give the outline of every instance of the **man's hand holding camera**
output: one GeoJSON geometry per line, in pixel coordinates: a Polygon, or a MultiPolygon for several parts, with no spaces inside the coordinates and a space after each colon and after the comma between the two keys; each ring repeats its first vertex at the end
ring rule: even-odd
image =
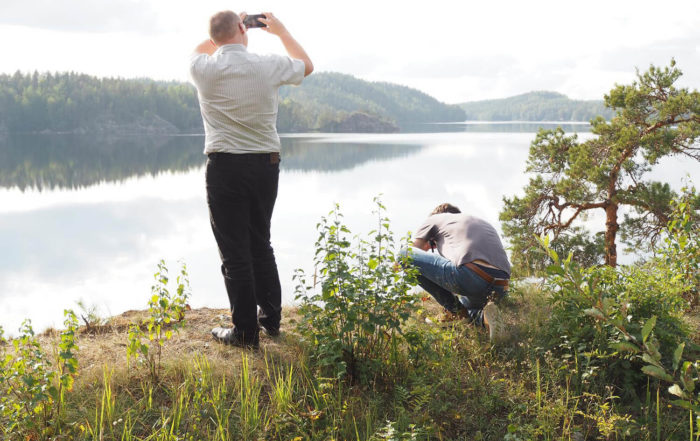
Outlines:
{"type": "Polygon", "coordinates": [[[274,35],[280,37],[284,34],[289,32],[281,21],[270,12],[266,12],[262,14],[267,18],[261,18],[258,20],[267,26],[262,29],[274,35]]]}
{"type": "MultiPolygon", "coordinates": [[[[292,36],[281,21],[271,12],[265,12],[261,14],[265,17],[257,17],[257,21],[265,25],[262,29],[267,32],[279,37],[290,57],[302,60],[305,66],[304,76],[308,76],[313,70],[313,65],[309,57],[301,46],[292,36]]],[[[246,12],[240,12],[241,21],[245,22],[248,15],[246,12]]],[[[250,28],[255,27],[251,24],[250,28]]]]}

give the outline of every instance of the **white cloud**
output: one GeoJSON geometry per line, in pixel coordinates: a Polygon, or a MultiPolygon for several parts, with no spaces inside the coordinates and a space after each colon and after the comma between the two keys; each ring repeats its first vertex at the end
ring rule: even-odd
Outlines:
{"type": "Polygon", "coordinates": [[[4,0],[0,5],[0,24],[19,25],[42,29],[77,32],[100,33],[135,31],[141,33],[154,33],[158,14],[153,10],[151,2],[144,0],[35,0],[29,2],[22,0],[4,0]]]}
{"type": "MultiPolygon", "coordinates": [[[[184,1],[148,0],[40,0],[36,2],[5,0],[0,7],[0,38],[7,43],[0,64],[0,73],[19,70],[79,71],[101,76],[144,77],[187,80],[186,57],[197,43],[207,37],[207,18],[219,9],[239,8],[254,12],[273,10],[313,58],[317,70],[349,73],[365,79],[394,82],[421,89],[443,101],[452,102],[500,97],[539,89],[556,90],[580,99],[598,99],[615,84],[634,77],[634,67],[646,68],[651,63],[666,64],[673,55],[685,73],[683,81],[692,86],[700,82],[700,68],[697,25],[700,21],[700,2],[692,0],[672,0],[661,6],[652,0],[589,1],[585,6],[552,0],[472,2],[436,0],[427,5],[418,2],[357,0],[343,8],[332,8],[319,0],[296,2],[269,0],[261,4],[232,4],[223,0],[184,1]]],[[[275,37],[256,29],[250,32],[250,51],[284,53],[283,47],[275,37]]]]}

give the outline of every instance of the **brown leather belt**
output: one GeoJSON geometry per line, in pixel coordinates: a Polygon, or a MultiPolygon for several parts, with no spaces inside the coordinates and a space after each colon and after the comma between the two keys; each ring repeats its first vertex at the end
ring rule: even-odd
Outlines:
{"type": "Polygon", "coordinates": [[[463,265],[468,268],[474,272],[478,275],[484,280],[491,284],[504,287],[504,289],[507,289],[509,280],[505,279],[495,278],[483,270],[477,265],[470,262],[463,265]]]}

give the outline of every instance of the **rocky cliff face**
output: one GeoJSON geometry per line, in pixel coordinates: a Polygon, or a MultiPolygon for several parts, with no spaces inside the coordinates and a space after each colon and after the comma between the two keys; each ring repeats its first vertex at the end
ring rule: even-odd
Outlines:
{"type": "Polygon", "coordinates": [[[380,117],[360,112],[355,112],[341,120],[328,124],[321,129],[321,131],[339,133],[394,133],[399,131],[399,127],[393,122],[382,119],[380,117]]]}

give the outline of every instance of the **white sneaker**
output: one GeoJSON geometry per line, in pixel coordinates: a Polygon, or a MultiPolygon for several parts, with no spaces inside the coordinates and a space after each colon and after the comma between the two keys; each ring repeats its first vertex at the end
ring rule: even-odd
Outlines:
{"type": "Polygon", "coordinates": [[[496,304],[491,301],[489,301],[483,309],[483,318],[485,326],[488,328],[490,341],[495,344],[504,342],[508,338],[508,333],[505,324],[502,320],[500,311],[496,304]]]}

